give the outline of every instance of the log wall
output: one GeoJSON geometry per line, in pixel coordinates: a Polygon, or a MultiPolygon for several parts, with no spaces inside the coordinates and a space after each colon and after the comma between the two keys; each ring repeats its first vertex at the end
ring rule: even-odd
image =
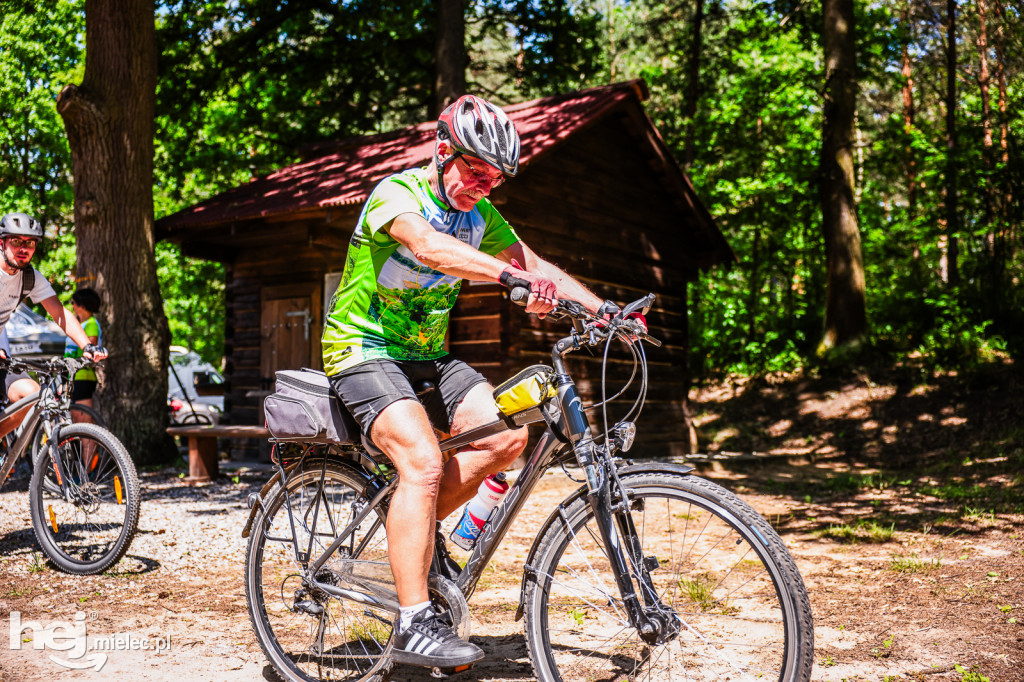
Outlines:
{"type": "MultiPolygon", "coordinates": [[[[681,207],[660,160],[633,150],[643,149],[626,117],[608,117],[528,165],[515,180],[500,187],[491,199],[530,247],[581,280],[601,296],[625,303],[653,291],[659,298],[648,317],[651,333],[665,342],[661,350],[646,346],[652,379],[633,455],[679,455],[689,450],[686,284],[696,276],[696,231],[687,221],[690,214],[681,207]]],[[[322,292],[325,273],[342,270],[348,240],[361,207],[350,207],[323,215],[233,227],[245,239],[228,269],[226,363],[226,408],[231,424],[256,424],[260,419],[261,393],[272,388],[271,379],[260,372],[260,305],[268,289],[286,284],[316,287],[316,337],[318,341],[325,307],[333,292],[322,292]]],[[[495,384],[531,363],[549,364],[552,342],[568,333],[566,322],[541,321],[513,306],[499,286],[464,283],[452,317],[448,342],[451,352],[481,370],[495,384]]],[[[570,366],[587,402],[600,396],[600,358],[574,353],[570,366]]],[[[626,349],[613,349],[614,361],[609,370],[609,394],[616,392],[632,368],[626,349]]],[[[610,406],[609,419],[620,417],[632,402],[633,393],[610,406]]],[[[253,444],[239,441],[232,447],[232,457],[253,457],[253,444]]],[[[599,410],[591,419],[597,425],[601,418],[599,410]]]]}

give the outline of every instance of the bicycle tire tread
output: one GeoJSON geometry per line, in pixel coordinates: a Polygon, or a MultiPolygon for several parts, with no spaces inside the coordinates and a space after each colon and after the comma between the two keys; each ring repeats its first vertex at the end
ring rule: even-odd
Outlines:
{"type": "MultiPolygon", "coordinates": [[[[794,602],[796,648],[799,659],[791,667],[790,674],[784,682],[805,682],[810,679],[813,662],[813,618],[808,595],[795,563],[777,533],[765,519],[735,494],[719,485],[697,476],[670,474],[662,472],[633,472],[621,477],[627,488],[661,485],[680,488],[696,496],[702,497],[732,512],[740,522],[756,531],[766,552],[779,572],[782,587],[794,602]]],[[[537,544],[537,576],[560,558],[566,524],[579,513],[589,516],[590,512],[584,498],[576,498],[559,521],[550,526],[537,544]]],[[[547,653],[543,648],[536,614],[531,613],[541,588],[540,580],[530,578],[526,590],[526,641],[529,655],[539,679],[547,681],[556,677],[546,677],[546,667],[537,663],[546,659],[547,653]]]]}

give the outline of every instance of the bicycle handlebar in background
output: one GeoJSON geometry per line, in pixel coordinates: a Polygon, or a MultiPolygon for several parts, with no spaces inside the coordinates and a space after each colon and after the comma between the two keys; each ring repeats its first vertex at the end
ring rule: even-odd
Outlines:
{"type": "Polygon", "coordinates": [[[72,375],[81,369],[99,364],[85,358],[73,358],[57,356],[42,358],[0,358],[0,367],[6,367],[18,372],[28,370],[52,374],[59,372],[65,372],[72,375]]]}

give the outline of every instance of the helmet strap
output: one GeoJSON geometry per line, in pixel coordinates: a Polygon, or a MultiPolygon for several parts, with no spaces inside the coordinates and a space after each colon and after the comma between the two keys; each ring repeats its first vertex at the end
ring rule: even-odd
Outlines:
{"type": "Polygon", "coordinates": [[[443,162],[441,162],[437,153],[437,145],[435,145],[434,158],[435,164],[438,169],[438,192],[443,203],[448,207],[448,211],[455,210],[451,202],[447,196],[444,185],[444,174],[448,165],[454,162],[458,157],[462,155],[462,151],[457,151],[443,162]]]}

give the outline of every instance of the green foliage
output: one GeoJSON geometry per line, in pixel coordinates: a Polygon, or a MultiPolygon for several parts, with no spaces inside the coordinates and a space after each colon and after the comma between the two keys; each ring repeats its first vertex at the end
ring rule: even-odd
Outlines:
{"type": "MultiPolygon", "coordinates": [[[[737,254],[736,264],[702,273],[688,288],[694,374],[794,371],[812,362],[822,333],[826,283],[819,193],[823,76],[820,4],[789,0],[705,0],[698,48],[694,0],[482,0],[465,4],[469,89],[505,103],[642,76],[652,92],[646,108],[737,254]],[[690,82],[693,57],[701,58],[696,82],[690,82]]],[[[1024,243],[1019,226],[1024,222],[1024,61],[1018,48],[1024,32],[1024,16],[1008,2],[1001,17],[989,14],[989,44],[1004,39],[1005,115],[999,112],[997,80],[990,82],[988,112],[994,143],[985,142],[984,105],[978,84],[977,8],[961,2],[956,146],[947,149],[943,19],[920,3],[855,3],[858,69],[856,198],[864,261],[871,349],[886,359],[910,359],[927,369],[972,366],[1019,356],[1024,349],[1024,243]],[[956,231],[945,225],[945,180],[953,164],[960,182],[956,231]],[[912,65],[914,120],[905,122],[902,65],[905,50],[912,65]],[[950,239],[960,248],[955,264],[950,262],[950,239]],[[1008,141],[1004,154],[999,138],[1004,123],[1008,141]]],[[[160,54],[156,132],[155,205],[158,218],[302,157],[304,147],[327,140],[384,131],[425,120],[433,95],[436,6],[428,0],[326,3],[319,0],[171,0],[156,7],[160,54]]],[[[80,81],[83,67],[84,0],[57,0],[45,4],[0,0],[0,211],[23,210],[43,218],[50,238],[36,260],[65,297],[74,288],[74,241],[70,157],[54,99],[64,83],[80,81]]],[[[157,257],[173,338],[216,363],[222,350],[224,272],[219,265],[188,260],[173,247],[161,246],[157,257]]],[[[990,73],[999,62],[993,47],[988,54],[990,73]]]]}
{"type": "Polygon", "coordinates": [[[81,79],[84,44],[84,0],[57,0],[46,3],[30,3],[0,0],[0,213],[23,211],[41,220],[49,233],[64,231],[71,224],[73,195],[70,180],[70,156],[62,121],[55,108],[55,98],[64,84],[81,79]]]}
{"type": "Polygon", "coordinates": [[[225,277],[223,264],[189,258],[183,255],[177,246],[166,243],[158,243],[156,250],[158,275],[164,300],[165,313],[169,321],[173,344],[186,346],[200,354],[206,361],[219,366],[224,351],[225,325],[224,291],[225,277]]]}
{"type": "Polygon", "coordinates": [[[603,60],[601,39],[602,17],[595,3],[572,0],[492,0],[488,2],[470,3],[467,31],[471,62],[470,90],[480,87],[490,96],[509,102],[562,93],[591,85],[603,60]]]}
{"type": "Polygon", "coordinates": [[[164,4],[158,14],[158,38],[161,44],[160,75],[157,94],[157,214],[167,213],[298,158],[299,148],[324,140],[386,130],[423,120],[432,97],[433,28],[436,17],[433,3],[367,0],[339,3],[302,0],[281,3],[258,0],[177,0],[164,4]]]}
{"type": "Polygon", "coordinates": [[[989,677],[983,675],[977,671],[977,666],[972,666],[969,670],[959,664],[954,664],[955,671],[962,675],[962,682],[990,682],[989,677]]]}

